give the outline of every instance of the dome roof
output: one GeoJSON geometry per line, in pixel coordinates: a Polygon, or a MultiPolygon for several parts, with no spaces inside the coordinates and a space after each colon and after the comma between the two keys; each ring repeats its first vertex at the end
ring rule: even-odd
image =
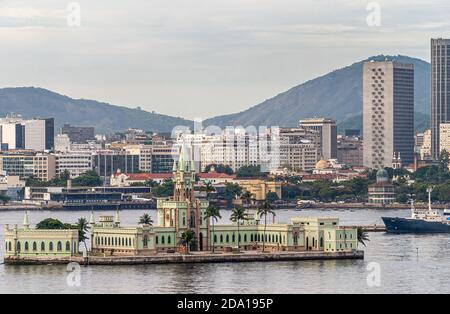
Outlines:
{"type": "Polygon", "coordinates": [[[327,169],[329,165],[328,162],[323,159],[319,161],[316,165],[316,170],[322,170],[327,169]]]}
{"type": "Polygon", "coordinates": [[[377,182],[385,182],[389,181],[389,176],[388,172],[384,169],[380,169],[377,173],[377,182]]]}

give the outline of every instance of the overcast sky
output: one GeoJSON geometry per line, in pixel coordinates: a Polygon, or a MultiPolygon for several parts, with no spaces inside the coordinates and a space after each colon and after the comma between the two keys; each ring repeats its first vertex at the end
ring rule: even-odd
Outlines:
{"type": "MultiPolygon", "coordinates": [[[[403,54],[429,60],[429,41],[431,37],[450,37],[450,0],[389,0],[377,1],[381,8],[381,26],[368,26],[367,16],[377,13],[366,9],[371,1],[361,0],[78,0],[81,10],[81,27],[69,27],[67,19],[69,0],[0,0],[0,87],[39,86],[76,98],[88,98],[131,107],[139,106],[150,111],[190,118],[204,118],[243,110],[303,82],[373,55],[384,54],[403,54]]],[[[71,25],[76,24],[76,19],[69,19],[71,25]]]]}

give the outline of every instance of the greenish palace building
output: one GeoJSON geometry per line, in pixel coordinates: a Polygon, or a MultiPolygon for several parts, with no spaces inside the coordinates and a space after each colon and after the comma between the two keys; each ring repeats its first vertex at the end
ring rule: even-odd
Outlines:
{"type": "Polygon", "coordinates": [[[175,188],[174,197],[168,200],[158,200],[156,226],[143,225],[134,227],[121,227],[119,213],[117,213],[115,219],[111,216],[101,216],[98,224],[91,216],[92,234],[92,253],[107,256],[120,255],[127,256],[166,253],[184,252],[184,248],[180,244],[182,234],[191,229],[195,234],[197,244],[194,251],[212,251],[213,245],[216,250],[231,251],[239,245],[239,249],[248,250],[261,250],[263,246],[269,251],[303,251],[346,252],[357,250],[357,229],[340,227],[338,218],[313,218],[301,217],[292,219],[288,224],[273,223],[266,226],[260,222],[260,218],[254,213],[249,214],[248,220],[241,222],[239,226],[235,223],[227,225],[215,225],[214,232],[209,220],[204,219],[209,202],[194,198],[195,173],[194,164],[187,159],[186,152],[180,154],[180,161],[174,164],[173,173],[175,188]]]}
{"type": "Polygon", "coordinates": [[[28,216],[28,213],[25,213],[23,227],[19,229],[18,225],[14,225],[12,228],[8,225],[4,225],[5,245],[5,257],[9,257],[30,258],[37,259],[41,258],[46,259],[52,258],[56,259],[61,258],[66,258],[75,256],[79,254],[79,249],[78,230],[45,230],[31,229],[28,216]]]}

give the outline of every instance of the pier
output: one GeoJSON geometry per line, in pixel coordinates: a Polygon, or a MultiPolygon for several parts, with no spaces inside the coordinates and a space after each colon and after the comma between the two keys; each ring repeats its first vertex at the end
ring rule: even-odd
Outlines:
{"type": "Polygon", "coordinates": [[[296,261],[313,261],[336,260],[364,260],[364,251],[342,252],[309,252],[278,252],[272,253],[268,252],[264,253],[260,252],[249,252],[234,254],[233,253],[227,254],[223,253],[219,254],[205,253],[179,254],[158,254],[151,256],[125,256],[103,257],[94,256],[87,258],[79,257],[56,259],[47,258],[43,259],[35,258],[22,258],[13,257],[5,258],[4,264],[9,265],[63,265],[74,262],[82,265],[97,266],[101,265],[106,266],[144,265],[161,264],[189,264],[212,263],[232,263],[255,262],[273,262],[296,261]]]}

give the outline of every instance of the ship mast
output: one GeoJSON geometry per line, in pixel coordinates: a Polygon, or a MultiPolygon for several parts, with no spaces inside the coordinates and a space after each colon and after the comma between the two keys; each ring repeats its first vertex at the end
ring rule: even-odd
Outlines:
{"type": "Polygon", "coordinates": [[[433,192],[433,188],[431,187],[430,186],[427,190],[429,197],[429,212],[432,212],[432,204],[431,193],[433,192]]]}

